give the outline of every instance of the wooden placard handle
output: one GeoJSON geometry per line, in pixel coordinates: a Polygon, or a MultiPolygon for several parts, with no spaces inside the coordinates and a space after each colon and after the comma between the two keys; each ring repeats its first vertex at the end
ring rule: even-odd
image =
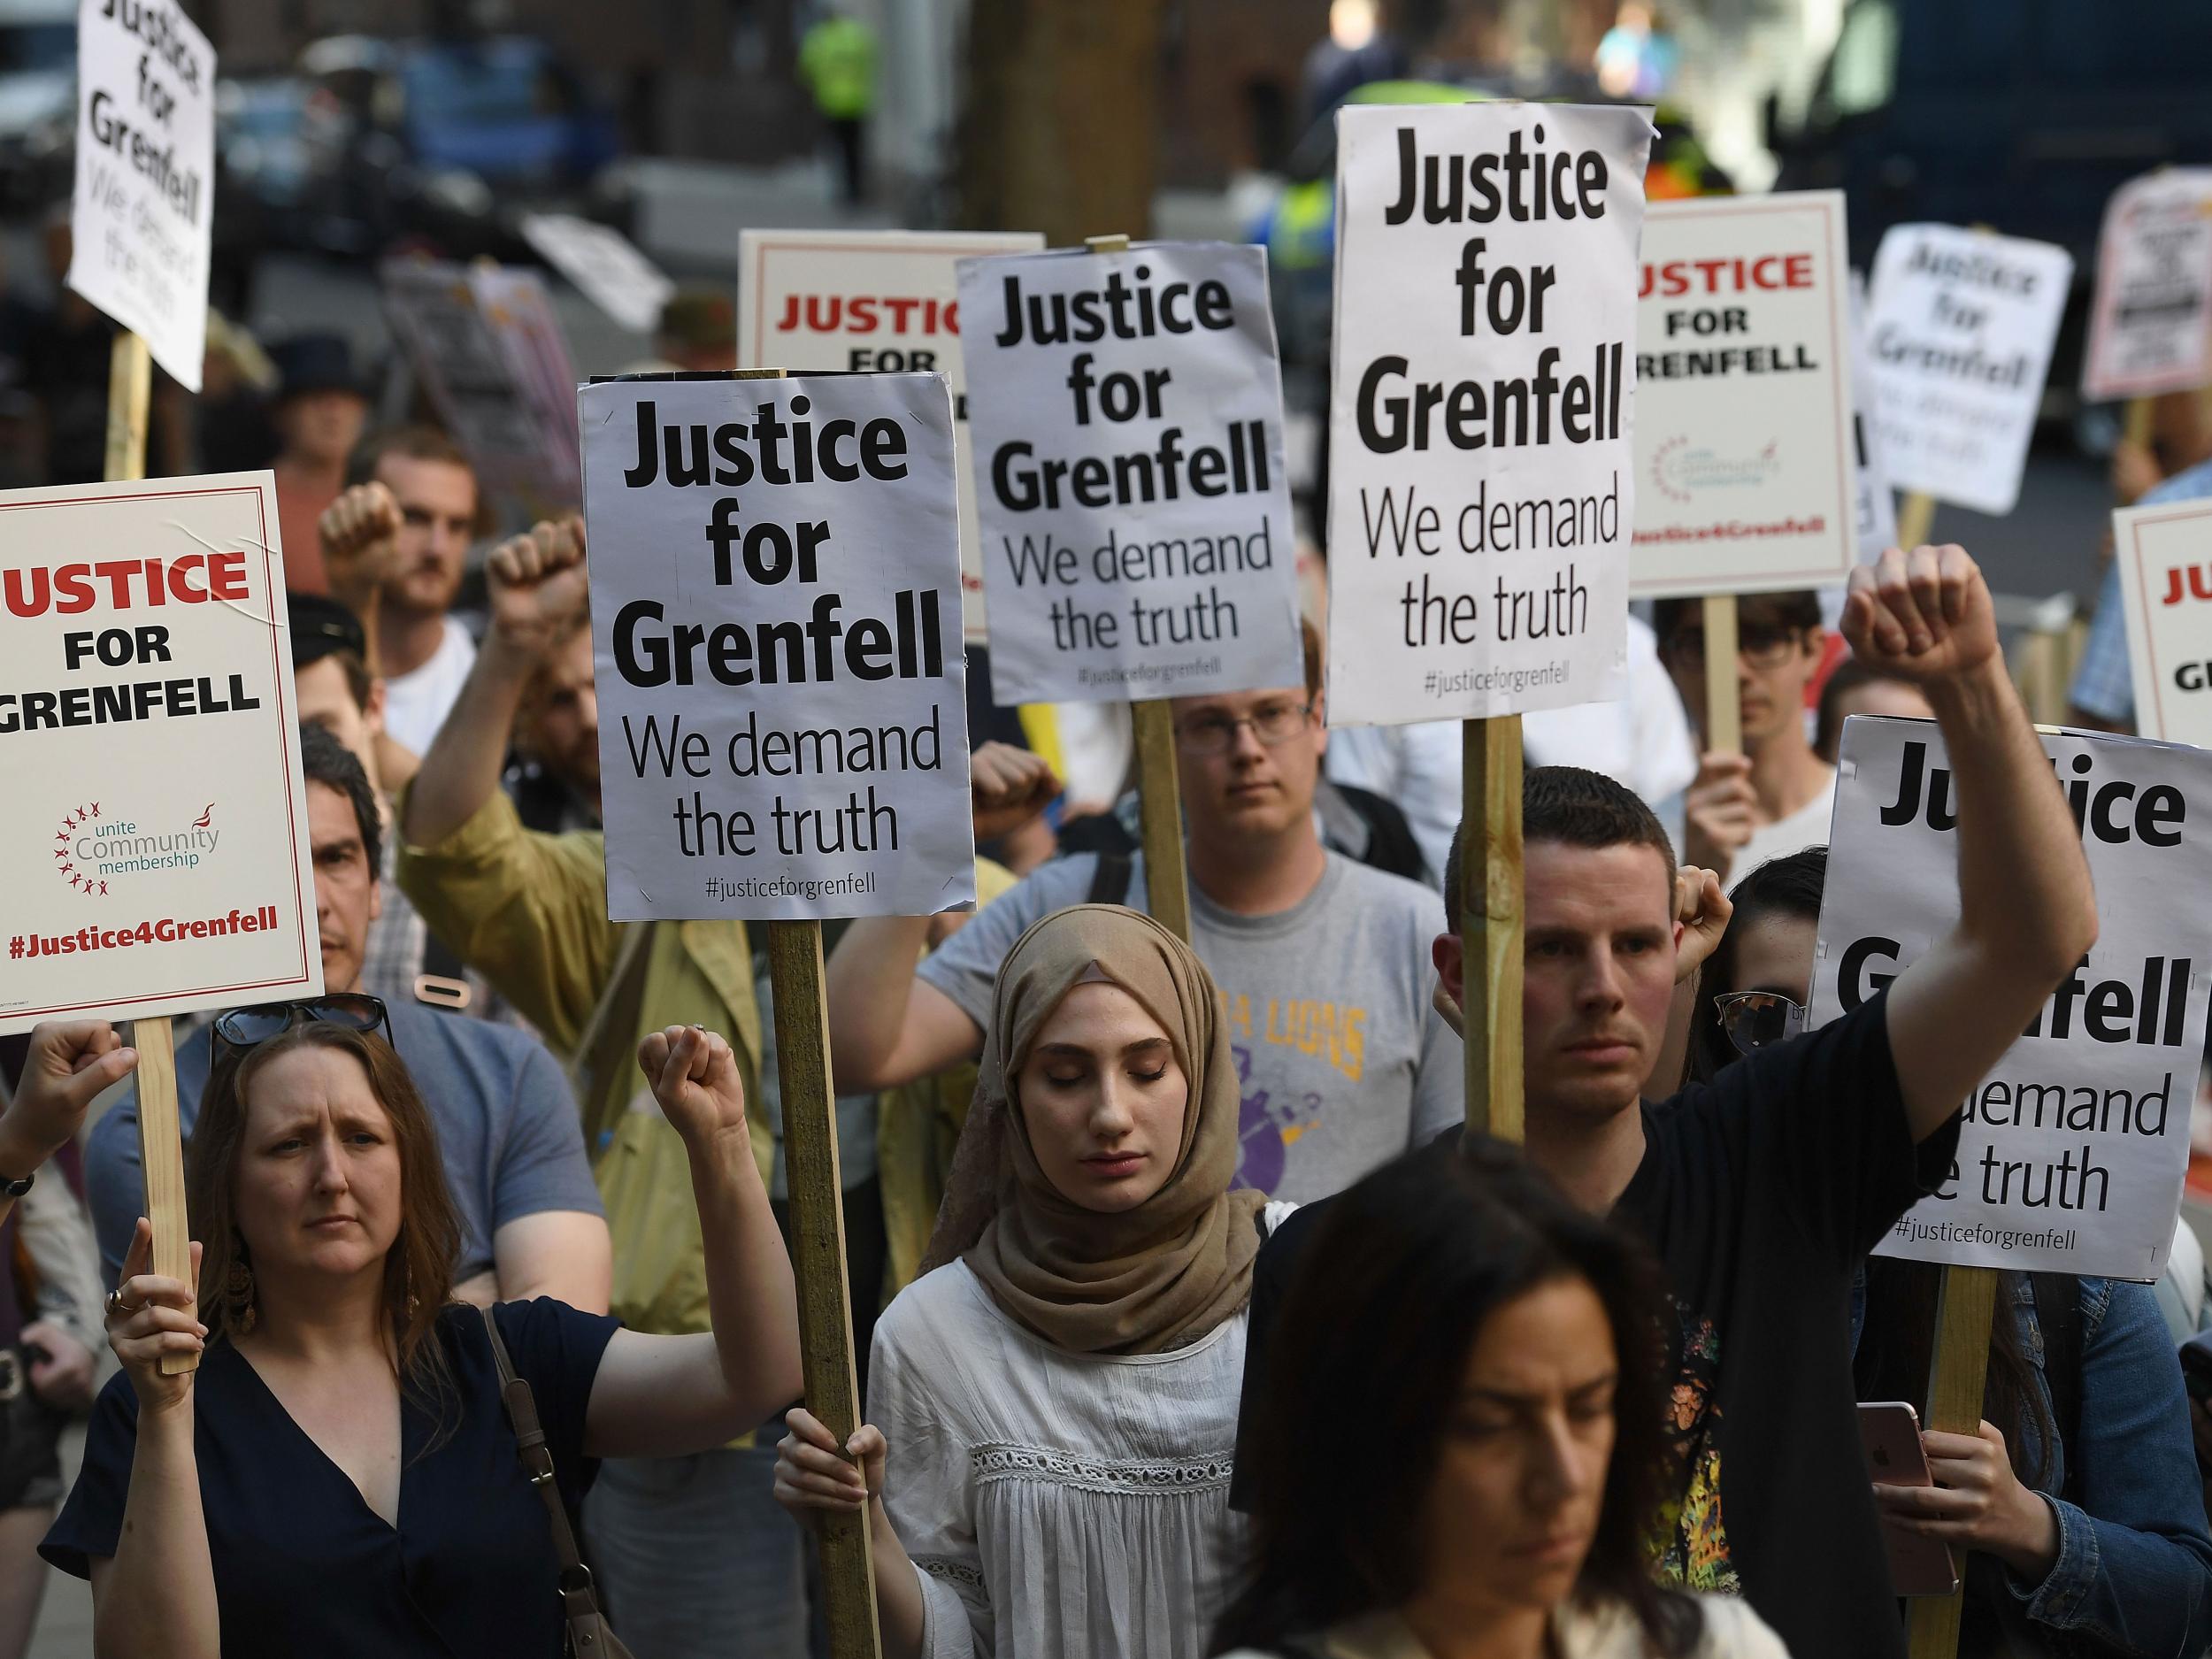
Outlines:
{"type": "MultiPolygon", "coordinates": [[[[855,1361],[819,922],[805,920],[766,924],[806,1405],[843,1447],[862,1422],[855,1361]]],[[[821,1516],[818,1524],[831,1653],[837,1659],[879,1659],[879,1633],[868,1515],[864,1512],[821,1516]]]]}
{"type": "Polygon", "coordinates": [[[1522,1006],[1524,975],[1523,754],[1521,718],[1512,715],[1463,722],[1463,804],[1460,891],[1452,896],[1461,933],[1467,1125],[1517,1144],[1525,1139],[1522,1006]]]}
{"type": "Polygon", "coordinates": [[[1901,499],[1896,520],[1897,544],[1901,549],[1909,551],[1926,542],[1932,531],[1936,504],[1934,498],[1926,492],[1908,492],[1901,499]]]}
{"type": "MultiPolygon", "coordinates": [[[[145,1212],[151,1226],[151,1273],[192,1283],[189,1236],[172,1022],[167,1017],[149,1017],[133,1022],[132,1043],[138,1056],[135,1081],[145,1212]]],[[[165,1353],[160,1361],[163,1374],[174,1375],[197,1369],[199,1356],[165,1353]]]]}
{"type": "MultiPolygon", "coordinates": [[[[1971,1435],[1977,1432],[1982,1417],[1991,1336],[1998,1300],[1999,1279],[1996,1269],[1952,1265],[1942,1269],[1925,1427],[1935,1431],[1971,1435]]],[[[1909,1659],[1955,1659],[1960,1633],[1963,1596],[1956,1592],[1950,1596],[1914,1598],[1909,1614],[1909,1659]]],[[[1962,1578],[1963,1563],[1955,1551],[1953,1564],[1962,1578]]]]}
{"type": "Polygon", "coordinates": [[[1737,598],[1732,595],[1706,595],[1702,601],[1705,679],[1705,749],[1709,753],[1741,754],[1740,687],[1739,675],[1739,619],[1737,598]]]}

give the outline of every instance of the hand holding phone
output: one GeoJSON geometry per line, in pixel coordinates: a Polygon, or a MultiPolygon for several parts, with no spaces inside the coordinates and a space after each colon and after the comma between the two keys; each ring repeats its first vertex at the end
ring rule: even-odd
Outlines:
{"type": "MultiPolygon", "coordinates": [[[[1861,1435],[1871,1479],[1877,1484],[1899,1486],[1929,1486],[1934,1485],[1922,1442],[1916,1409],[1909,1402],[1863,1402],[1857,1409],[1861,1435]]],[[[1915,1532],[1893,1516],[1885,1514],[1881,1522],[1895,1589],[1902,1596],[1949,1595],[1958,1588],[1958,1574],[1949,1550],[1941,1541],[1915,1532]]]]}

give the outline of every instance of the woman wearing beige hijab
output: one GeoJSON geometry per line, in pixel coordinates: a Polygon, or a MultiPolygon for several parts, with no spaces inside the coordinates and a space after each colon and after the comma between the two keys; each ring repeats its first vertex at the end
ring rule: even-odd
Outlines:
{"type": "Polygon", "coordinates": [[[1190,949],[1146,916],[1118,907],[1081,906],[1048,915],[1021,937],[1001,966],[978,1088],[924,1275],[895,1300],[875,1328],[867,1425],[849,1441],[856,1470],[818,1421],[794,1410],[778,1462],[777,1497],[799,1517],[868,1509],[886,1659],[979,1655],[1197,1659],[1228,1592],[1239,1525],[1227,1509],[1251,1265],[1266,1232],[1291,1208],[1228,1188],[1237,1164],[1239,1083],[1213,981],[1190,949]]]}

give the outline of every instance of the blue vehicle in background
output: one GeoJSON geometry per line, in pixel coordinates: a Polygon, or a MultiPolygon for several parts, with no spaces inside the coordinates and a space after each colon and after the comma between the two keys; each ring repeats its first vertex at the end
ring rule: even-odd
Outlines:
{"type": "Polygon", "coordinates": [[[311,182],[303,238],[308,245],[349,257],[415,247],[456,257],[524,256],[518,222],[526,211],[562,211],[618,219],[621,204],[610,166],[621,153],[616,120],[545,42],[528,35],[396,41],[347,35],[319,41],[303,51],[297,68],[308,88],[303,127],[311,182]]]}

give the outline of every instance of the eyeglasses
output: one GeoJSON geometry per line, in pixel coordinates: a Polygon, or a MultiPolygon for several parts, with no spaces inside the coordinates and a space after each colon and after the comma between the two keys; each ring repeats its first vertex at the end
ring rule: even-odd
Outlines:
{"type": "Polygon", "coordinates": [[[1238,729],[1249,725],[1258,743],[1271,748],[1286,742],[1302,730],[1311,711],[1311,703],[1286,702],[1263,704],[1247,716],[1233,717],[1224,714],[1203,714],[1176,726],[1178,742],[1187,752],[1202,757],[1214,757],[1227,753],[1235,744],[1238,729]]]}
{"type": "Polygon", "coordinates": [[[1713,1000],[1719,1024],[1739,1052],[1748,1056],[1762,1048],[1803,1033],[1807,1024],[1807,1009],[1788,997],[1771,992],[1747,991],[1717,995],[1713,1000]]]}
{"type": "Polygon", "coordinates": [[[234,1048],[252,1048],[303,1023],[326,1023],[363,1033],[380,1028],[387,1041],[394,1045],[387,1006],[381,999],[365,993],[332,993],[319,998],[255,1005],[225,1011],[212,1022],[215,1033],[234,1048]]]}
{"type": "MultiPolygon", "coordinates": [[[[1751,667],[1763,669],[1778,666],[1798,649],[1806,630],[1799,626],[1745,623],[1739,627],[1739,656],[1751,667]]],[[[1690,626],[1677,632],[1669,639],[1662,653],[1671,666],[1686,669],[1702,665],[1706,657],[1704,629],[1690,626]]]]}

